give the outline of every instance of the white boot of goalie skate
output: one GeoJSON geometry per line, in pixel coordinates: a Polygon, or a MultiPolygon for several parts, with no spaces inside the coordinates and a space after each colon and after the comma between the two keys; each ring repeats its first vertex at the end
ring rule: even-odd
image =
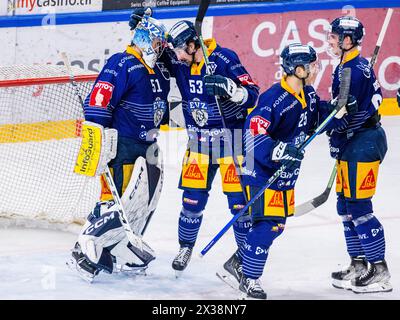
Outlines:
{"type": "Polygon", "coordinates": [[[68,267],[72,270],[77,272],[80,277],[87,282],[92,283],[95,277],[95,276],[99,274],[100,270],[91,264],[84,255],[81,250],[79,243],[76,243],[74,247],[71,251],[72,256],[66,263],[68,267]]]}

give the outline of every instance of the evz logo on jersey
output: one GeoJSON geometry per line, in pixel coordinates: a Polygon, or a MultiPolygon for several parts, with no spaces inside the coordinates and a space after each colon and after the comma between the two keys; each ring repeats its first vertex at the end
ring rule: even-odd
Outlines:
{"type": "Polygon", "coordinates": [[[191,112],[193,118],[196,123],[199,127],[202,127],[207,124],[208,119],[209,115],[210,112],[207,104],[201,101],[197,98],[192,99],[194,100],[189,101],[189,108],[191,112]]]}
{"type": "Polygon", "coordinates": [[[208,66],[207,67],[210,74],[214,74],[216,70],[217,66],[218,65],[214,62],[210,61],[208,66]]]}
{"type": "Polygon", "coordinates": [[[112,97],[114,87],[111,83],[103,81],[98,81],[94,87],[92,92],[90,96],[89,106],[92,107],[107,108],[108,105],[112,97]]]}
{"type": "Polygon", "coordinates": [[[167,105],[165,101],[160,99],[160,97],[157,97],[153,104],[154,123],[154,126],[157,127],[159,126],[163,118],[167,108],[167,105]]]}
{"type": "Polygon", "coordinates": [[[267,134],[267,130],[270,124],[270,121],[260,116],[255,116],[250,119],[250,133],[254,136],[256,136],[260,134],[263,135],[267,134]]]}
{"type": "Polygon", "coordinates": [[[367,64],[363,64],[361,61],[360,64],[356,67],[363,71],[364,76],[369,79],[371,76],[371,69],[369,65],[367,64]]]}
{"type": "Polygon", "coordinates": [[[245,74],[237,76],[237,78],[241,83],[243,85],[256,85],[253,81],[249,74],[245,74]]]}

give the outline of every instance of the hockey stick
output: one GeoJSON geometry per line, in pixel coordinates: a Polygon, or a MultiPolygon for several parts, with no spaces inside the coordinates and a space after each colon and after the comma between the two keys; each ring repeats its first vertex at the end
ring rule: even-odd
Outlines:
{"type": "Polygon", "coordinates": [[[328,182],[327,186],[324,191],[324,192],[310,200],[306,202],[295,207],[295,211],[294,216],[298,217],[308,213],[310,212],[321,205],[326,202],[329,197],[330,192],[337,173],[337,168],[335,164],[334,166],[328,182]]]}
{"type": "MultiPolygon", "coordinates": [[[[331,189],[333,185],[334,179],[337,173],[336,163],[333,169],[327,186],[323,193],[316,197],[300,205],[295,208],[295,217],[301,216],[308,213],[321,205],[326,202],[329,196],[331,189]]],[[[372,56],[369,65],[372,69],[375,64],[384,38],[393,12],[393,8],[388,8],[385,19],[383,24],[372,56]]]]}
{"type": "MultiPolygon", "coordinates": [[[[342,71],[342,80],[340,84],[340,90],[338,98],[338,103],[334,110],[330,113],[328,117],[321,123],[315,131],[297,150],[304,150],[307,145],[318,135],[321,133],[326,126],[332,119],[347,103],[348,95],[350,87],[351,77],[351,68],[344,68],[342,71]]],[[[211,248],[222,236],[242,214],[246,212],[251,205],[263,194],[265,190],[269,188],[276,179],[283,173],[286,168],[284,163],[268,180],[266,184],[257,192],[255,196],[248,201],[244,208],[241,209],[240,212],[235,215],[211,241],[207,245],[200,253],[200,257],[203,257],[211,248]]]]}
{"type": "MultiPolygon", "coordinates": [[[[119,195],[110,171],[109,167],[106,165],[106,170],[103,176],[106,180],[114,199],[116,206],[116,210],[119,214],[119,217],[122,225],[131,244],[143,252],[143,246],[146,245],[150,250],[150,247],[146,244],[145,244],[141,238],[133,232],[130,226],[119,195]]],[[[70,78],[70,82],[73,87],[83,109],[84,103],[78,87],[75,81],[73,73],[70,65],[69,60],[65,52],[64,51],[61,55],[70,78]]]]}
{"type": "MultiPolygon", "coordinates": [[[[212,75],[212,70],[211,72],[210,63],[207,54],[207,49],[204,43],[204,40],[202,36],[202,23],[210,3],[210,0],[202,0],[200,3],[197,15],[195,21],[195,29],[197,34],[199,38],[200,45],[203,53],[204,60],[206,67],[206,75],[212,75]]],[[[227,128],[225,118],[224,112],[219,103],[219,100],[217,96],[215,96],[215,101],[219,112],[221,116],[221,121],[225,132],[229,135],[227,140],[228,146],[232,153],[233,162],[242,191],[245,200],[247,201],[247,197],[243,183],[241,177],[239,169],[240,167],[236,157],[232,143],[230,130],[227,128]]]]}

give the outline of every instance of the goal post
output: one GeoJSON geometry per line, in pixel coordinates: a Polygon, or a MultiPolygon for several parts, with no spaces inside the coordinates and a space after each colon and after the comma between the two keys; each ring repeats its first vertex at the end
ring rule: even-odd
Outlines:
{"type": "MultiPolygon", "coordinates": [[[[99,197],[100,191],[99,179],[74,174],[73,170],[81,141],[80,132],[81,124],[84,118],[82,108],[71,84],[68,72],[64,66],[48,65],[35,65],[33,66],[10,66],[0,67],[0,217],[2,221],[13,221],[28,226],[58,226],[81,225],[99,197]]],[[[97,75],[73,66],[72,71],[82,97],[86,97],[90,91],[97,75]]]]}

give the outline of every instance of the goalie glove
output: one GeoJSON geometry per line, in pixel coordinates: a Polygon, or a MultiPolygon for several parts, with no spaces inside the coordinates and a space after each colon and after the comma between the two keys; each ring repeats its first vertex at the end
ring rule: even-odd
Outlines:
{"type": "Polygon", "coordinates": [[[104,129],[102,125],[88,121],[82,123],[82,142],[76,162],[74,172],[80,174],[90,176],[100,175],[105,172],[108,162],[115,158],[117,150],[117,144],[118,134],[117,130],[108,128],[104,129]]]}
{"type": "Polygon", "coordinates": [[[248,93],[246,89],[242,87],[237,85],[232,79],[218,75],[206,75],[203,79],[206,89],[208,95],[213,96],[218,96],[228,98],[232,101],[241,105],[247,101],[248,93]]]}
{"type": "Polygon", "coordinates": [[[139,22],[140,22],[145,14],[151,17],[153,12],[152,13],[152,9],[150,7],[146,8],[141,7],[133,10],[132,14],[131,14],[129,22],[130,30],[134,30],[139,22]]]}
{"type": "Polygon", "coordinates": [[[300,167],[301,160],[304,158],[304,150],[299,150],[296,146],[291,143],[286,143],[279,140],[272,149],[271,160],[280,162],[285,165],[287,169],[293,170],[296,168],[300,167]]]}

